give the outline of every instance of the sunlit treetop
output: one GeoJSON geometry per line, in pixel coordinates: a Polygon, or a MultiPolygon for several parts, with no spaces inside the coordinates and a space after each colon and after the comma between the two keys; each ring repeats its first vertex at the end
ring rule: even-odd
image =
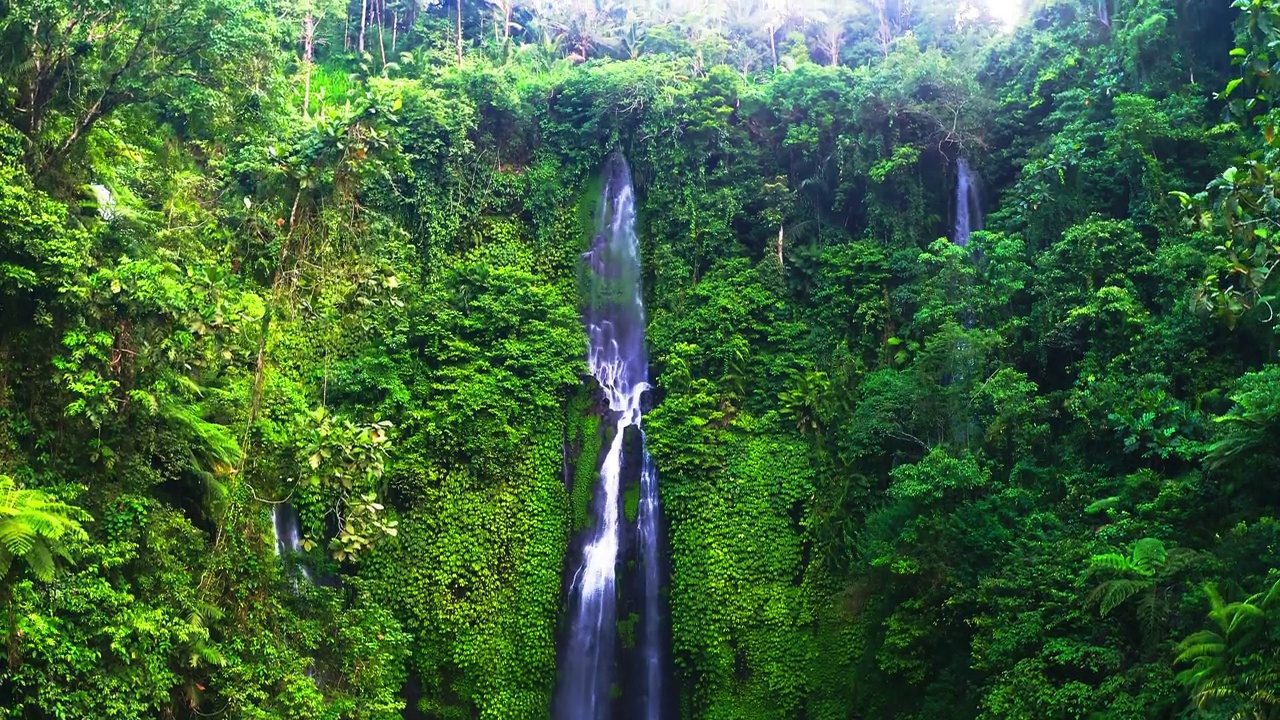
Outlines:
{"type": "Polygon", "coordinates": [[[483,41],[491,35],[498,40],[526,44],[547,43],[571,58],[584,59],[603,56],[626,57],[679,50],[672,42],[705,52],[717,44],[728,53],[720,60],[748,72],[777,66],[786,59],[779,46],[795,47],[795,39],[803,39],[813,60],[829,64],[859,64],[875,54],[886,54],[893,39],[912,34],[927,44],[938,44],[984,27],[988,32],[1011,28],[1025,13],[1026,0],[967,0],[963,2],[884,0],[482,0],[435,0],[429,10],[455,20],[463,44],[468,38],[483,41]]]}

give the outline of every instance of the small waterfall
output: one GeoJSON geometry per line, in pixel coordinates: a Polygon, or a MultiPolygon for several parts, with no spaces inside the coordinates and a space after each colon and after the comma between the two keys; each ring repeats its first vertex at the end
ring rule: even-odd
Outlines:
{"type": "MultiPolygon", "coordinates": [[[[279,502],[273,506],[272,517],[273,527],[276,544],[276,553],[278,557],[286,558],[296,556],[302,552],[301,543],[300,520],[296,511],[289,502],[279,502]]],[[[308,582],[312,581],[311,573],[305,565],[299,563],[297,567],[308,582]]]]}
{"type": "Polygon", "coordinates": [[[630,460],[626,452],[628,431],[640,440],[640,492],[636,517],[641,585],[643,596],[636,646],[644,670],[638,679],[641,697],[627,700],[628,714],[647,720],[659,720],[662,702],[662,647],[659,614],[659,505],[656,470],[645,448],[641,422],[641,397],[649,387],[647,354],[644,345],[645,315],[642,300],[638,240],[635,229],[635,200],[629,167],[620,154],[613,155],[606,168],[604,193],[591,249],[583,255],[591,295],[584,316],[589,338],[588,363],[608,405],[606,419],[612,422],[614,431],[603,458],[593,506],[594,520],[574,569],[567,595],[566,635],[560,654],[560,677],[553,716],[558,720],[607,720],[612,714],[618,610],[617,571],[622,535],[622,476],[630,460]]]}
{"type": "Polygon", "coordinates": [[[983,230],[983,217],[976,178],[969,166],[967,159],[961,157],[957,162],[957,186],[954,243],[962,247],[967,246],[972,230],[983,230]]]}
{"type": "Polygon", "coordinates": [[[101,219],[107,221],[111,221],[115,216],[116,201],[112,193],[106,186],[94,183],[90,185],[98,205],[98,209],[101,219]]]}

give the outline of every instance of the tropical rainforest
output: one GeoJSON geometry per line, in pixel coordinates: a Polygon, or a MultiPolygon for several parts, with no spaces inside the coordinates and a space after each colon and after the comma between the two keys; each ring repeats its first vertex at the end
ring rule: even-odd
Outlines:
{"type": "MultiPolygon", "coordinates": [[[[126,718],[535,720],[552,716],[573,540],[588,527],[603,431],[582,318],[582,267],[609,157],[625,155],[633,180],[650,372],[643,419],[664,513],[672,720],[1280,718],[1280,287],[1280,0],[1029,0],[1010,24],[982,4],[934,0],[0,0],[0,719],[126,718]]],[[[634,615],[617,618],[619,644],[634,641],[634,615]]],[[[637,490],[628,486],[619,504],[634,517],[637,490]]]]}

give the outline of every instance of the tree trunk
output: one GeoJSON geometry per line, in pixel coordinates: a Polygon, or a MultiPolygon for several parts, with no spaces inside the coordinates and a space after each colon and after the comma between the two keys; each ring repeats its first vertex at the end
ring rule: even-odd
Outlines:
{"type": "Polygon", "coordinates": [[[462,66],[463,58],[462,20],[462,0],[455,0],[456,4],[456,30],[457,58],[458,66],[462,66]]]}
{"type": "Polygon", "coordinates": [[[362,0],[360,27],[358,38],[358,51],[362,56],[365,51],[365,36],[367,20],[367,6],[368,0],[362,0]]]}
{"type": "Polygon", "coordinates": [[[9,668],[16,669],[21,664],[20,649],[17,630],[17,621],[14,595],[12,585],[7,576],[12,573],[6,573],[6,577],[0,577],[0,600],[3,604],[8,622],[8,628],[6,640],[8,661],[9,668]]]}
{"type": "Polygon", "coordinates": [[[374,8],[377,13],[377,21],[379,40],[379,47],[382,66],[384,70],[387,64],[384,31],[385,0],[381,4],[380,8],[374,8]]]}
{"type": "Polygon", "coordinates": [[[87,134],[104,115],[114,108],[122,96],[116,90],[118,82],[135,64],[141,60],[143,43],[147,37],[140,32],[127,59],[110,77],[97,99],[84,115],[73,124],[73,130],[51,157],[45,158],[46,164],[67,152],[83,134],[87,134]]]}
{"type": "Polygon", "coordinates": [[[314,34],[317,22],[313,15],[309,13],[305,16],[303,27],[303,33],[304,53],[303,57],[304,77],[304,94],[303,111],[304,117],[309,117],[309,105],[311,86],[313,47],[314,34]]]}

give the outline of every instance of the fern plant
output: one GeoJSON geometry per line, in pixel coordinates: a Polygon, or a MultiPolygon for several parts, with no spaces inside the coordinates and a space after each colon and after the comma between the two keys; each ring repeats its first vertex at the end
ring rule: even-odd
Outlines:
{"type": "Polygon", "coordinates": [[[837,401],[826,372],[812,370],[804,372],[795,370],[785,390],[779,392],[778,397],[781,404],[781,415],[794,421],[797,429],[802,433],[820,434],[822,427],[822,416],[837,401]]]}
{"type": "Polygon", "coordinates": [[[1226,603],[1212,583],[1204,587],[1210,603],[1209,619],[1211,627],[1192,634],[1178,644],[1176,662],[1190,664],[1176,676],[1190,691],[1193,706],[1198,710],[1214,709],[1232,720],[1273,720],[1280,717],[1280,654],[1275,649],[1267,650],[1267,626],[1274,623],[1276,610],[1280,605],[1280,581],[1267,592],[1256,594],[1243,601],[1226,603]]]}
{"type": "Polygon", "coordinates": [[[226,666],[229,659],[212,637],[211,625],[224,617],[223,611],[215,605],[200,601],[188,615],[186,625],[180,629],[179,657],[182,665],[174,668],[182,680],[170,690],[176,700],[195,712],[200,707],[209,675],[214,669],[226,666]]]}
{"type": "Polygon", "coordinates": [[[87,535],[79,523],[90,520],[86,513],[78,508],[59,501],[41,491],[21,488],[8,475],[0,475],[0,584],[7,584],[10,572],[16,560],[22,560],[37,579],[47,582],[53,578],[56,556],[70,561],[69,542],[76,540],[86,540],[87,535]]]}
{"type": "Polygon", "coordinates": [[[1110,553],[1093,556],[1090,561],[1089,576],[1100,575],[1107,577],[1088,595],[1087,602],[1097,604],[1101,616],[1105,617],[1135,596],[1139,596],[1137,612],[1144,633],[1150,635],[1162,624],[1167,613],[1163,591],[1172,584],[1177,574],[1188,567],[1196,557],[1196,552],[1183,548],[1168,549],[1161,540],[1153,538],[1143,538],[1135,543],[1129,555],[1110,553]]]}
{"type": "MultiPolygon", "coordinates": [[[[183,464],[204,489],[206,506],[212,516],[220,515],[225,508],[227,489],[222,481],[233,472],[244,455],[239,443],[227,426],[205,419],[206,408],[200,403],[186,400],[174,393],[159,394],[156,405],[158,414],[169,430],[184,441],[175,449],[185,455],[183,464]]],[[[177,377],[178,385],[197,398],[204,395],[205,389],[186,378],[177,377]]]]}

